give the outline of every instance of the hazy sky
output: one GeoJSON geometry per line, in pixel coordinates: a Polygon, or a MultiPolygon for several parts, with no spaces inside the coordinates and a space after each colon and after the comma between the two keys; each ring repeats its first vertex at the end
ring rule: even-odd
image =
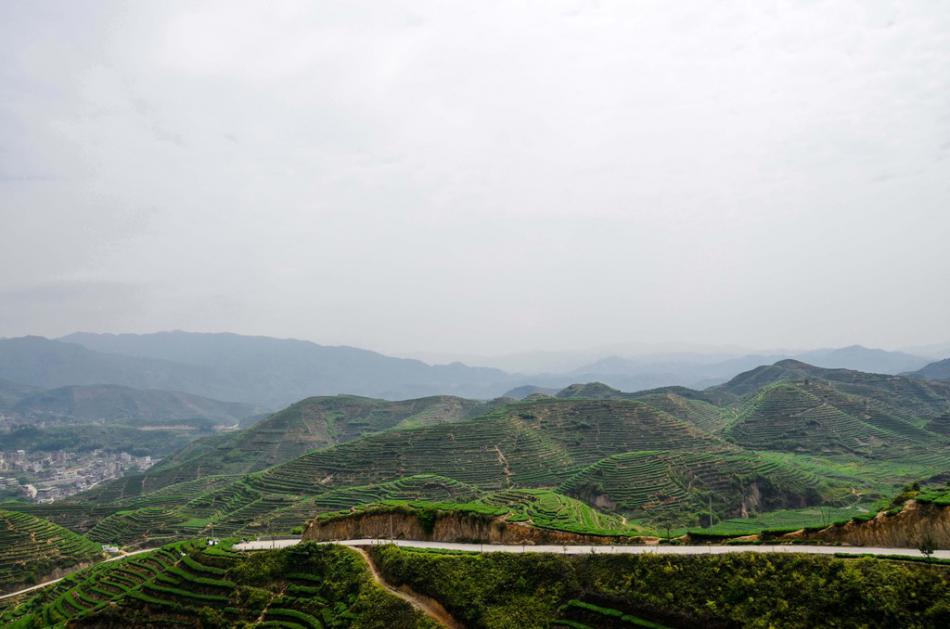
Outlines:
{"type": "Polygon", "coordinates": [[[950,2],[932,1],[567,2],[545,1],[137,2],[6,0],[0,4],[0,336],[88,331],[226,330],[355,345],[391,352],[497,353],[629,342],[679,341],[764,347],[863,344],[891,347],[950,340],[950,2]]]}

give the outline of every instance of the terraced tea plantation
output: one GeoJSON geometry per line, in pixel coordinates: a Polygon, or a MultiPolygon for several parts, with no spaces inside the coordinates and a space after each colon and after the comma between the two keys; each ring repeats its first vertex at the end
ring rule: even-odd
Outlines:
{"type": "Polygon", "coordinates": [[[819,502],[833,503],[847,498],[854,483],[860,484],[860,479],[824,479],[795,464],[794,460],[777,460],[766,455],[732,450],[699,452],[669,451],[631,452],[608,457],[581,471],[562,485],[559,491],[634,517],[652,517],[689,512],[707,511],[710,506],[719,514],[764,511],[819,502]]]}
{"type": "Polygon", "coordinates": [[[87,538],[47,521],[27,514],[0,510],[0,592],[11,590],[22,584],[32,584],[57,569],[67,569],[81,563],[97,560],[103,556],[101,547],[87,538]]]}
{"type": "Polygon", "coordinates": [[[230,551],[227,543],[211,548],[197,542],[179,542],[151,552],[79,572],[50,588],[24,598],[0,612],[0,624],[6,627],[54,626],[69,622],[70,626],[234,626],[243,625],[312,629],[327,627],[374,626],[430,627],[435,626],[407,603],[391,595],[371,580],[367,566],[355,551],[342,547],[305,544],[284,550],[244,556],[230,551]]]}
{"type": "Polygon", "coordinates": [[[437,517],[455,512],[466,513],[502,518],[507,522],[527,524],[542,528],[582,534],[614,536],[629,536],[643,533],[642,529],[630,526],[621,516],[602,513],[584,503],[549,490],[525,489],[511,489],[486,494],[476,500],[461,502],[418,500],[378,500],[345,510],[320,514],[318,520],[326,521],[369,513],[395,511],[401,513],[414,513],[423,518],[437,517]]]}
{"type": "Polygon", "coordinates": [[[263,469],[294,458],[309,451],[347,442],[368,435],[388,430],[396,430],[464,420],[488,406],[479,402],[451,396],[438,396],[394,402],[349,395],[339,395],[308,398],[294,404],[245,430],[199,439],[145,472],[90,492],[90,496],[100,500],[120,500],[171,485],[191,481],[209,475],[236,475],[263,469]]]}
{"type": "MultiPolygon", "coordinates": [[[[520,500],[526,503],[508,515],[546,527],[578,531],[687,530],[738,519],[766,523],[770,512],[789,513],[821,505],[824,510],[854,510],[889,495],[909,482],[928,480],[950,469],[950,440],[925,428],[950,413],[950,386],[899,377],[820,369],[791,360],[742,373],[728,383],[699,392],[677,387],[628,394],[597,384],[571,386],[554,397],[539,396],[519,403],[503,400],[480,404],[446,396],[397,403],[350,396],[307,399],[246,430],[196,442],[155,469],[99,487],[74,500],[52,505],[9,505],[10,510],[42,514],[102,542],[142,546],[201,535],[254,535],[297,531],[318,514],[387,501],[417,501],[508,508],[520,500]],[[248,473],[220,473],[252,469],[273,461],[276,465],[248,473]],[[318,448],[294,457],[293,447],[318,448]],[[508,494],[512,504],[499,503],[508,494]]],[[[804,515],[799,521],[811,526],[816,519],[804,515]]]]}

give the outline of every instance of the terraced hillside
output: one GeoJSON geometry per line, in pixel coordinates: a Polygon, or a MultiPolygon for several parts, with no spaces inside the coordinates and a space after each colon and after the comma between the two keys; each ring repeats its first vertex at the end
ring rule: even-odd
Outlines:
{"type": "Polygon", "coordinates": [[[633,401],[567,400],[547,399],[505,407],[481,419],[454,424],[442,424],[416,430],[387,432],[325,450],[316,451],[251,477],[251,484],[263,491],[305,493],[360,484],[384,482],[411,474],[436,473],[486,489],[499,489],[515,485],[526,487],[553,486],[564,480],[572,471],[615,453],[655,448],[674,449],[707,449],[720,443],[716,438],[647,405],[633,401]]]}
{"type": "Polygon", "coordinates": [[[27,514],[0,510],[0,592],[13,589],[18,585],[36,582],[57,570],[67,569],[81,563],[101,558],[102,551],[99,545],[80,535],[47,521],[27,514]]]}
{"type": "Polygon", "coordinates": [[[208,547],[192,542],[178,542],[149,553],[87,569],[0,612],[0,624],[6,627],[52,626],[66,624],[81,627],[139,626],[161,627],[176,626],[226,627],[241,626],[283,627],[290,629],[318,629],[324,627],[434,627],[430,620],[373,582],[367,567],[356,551],[341,547],[305,544],[292,548],[246,556],[229,551],[227,545],[208,547]]]}
{"type": "Polygon", "coordinates": [[[726,428],[725,434],[735,442],[748,448],[793,451],[809,453],[848,453],[863,456],[896,456],[917,444],[930,447],[941,440],[939,436],[922,429],[896,415],[875,400],[842,393],[820,382],[807,382],[798,383],[782,382],[766,387],[741,408],[736,419],[726,428]]]}
{"type": "MultiPolygon", "coordinates": [[[[411,534],[414,528],[420,536],[441,531],[436,521],[451,520],[449,527],[452,538],[433,538],[439,541],[459,541],[479,538],[479,525],[470,523],[472,517],[482,517],[486,526],[491,521],[503,523],[505,527],[516,524],[554,531],[599,536],[631,536],[643,533],[642,529],[628,525],[624,518],[599,511],[582,502],[550,490],[528,489],[511,489],[488,493],[468,502],[419,500],[385,500],[364,504],[339,511],[322,513],[313,520],[304,535],[304,539],[338,539],[337,534],[344,532],[348,538],[383,537],[394,534],[391,516],[403,521],[399,524],[401,533],[411,534]],[[374,530],[375,524],[362,522],[368,517],[383,515],[383,530],[374,530]],[[333,537],[321,537],[326,530],[327,525],[331,525],[333,537]],[[339,523],[343,528],[333,529],[332,523],[339,523]]],[[[516,536],[529,529],[518,525],[516,536]]],[[[417,535],[414,539],[426,539],[417,535]]]]}
{"type": "Polygon", "coordinates": [[[468,502],[476,500],[482,493],[476,487],[445,477],[432,474],[422,474],[401,478],[390,482],[374,485],[359,486],[331,491],[316,497],[312,502],[314,509],[311,514],[317,511],[330,511],[350,508],[357,505],[388,501],[468,502]]]}
{"type": "Polygon", "coordinates": [[[234,442],[201,441],[152,473],[109,484],[81,497],[89,509],[100,509],[96,516],[78,517],[79,505],[63,503],[63,521],[78,522],[98,540],[134,544],[206,533],[250,535],[267,532],[290,532],[318,513],[388,500],[425,500],[463,503],[484,498],[487,493],[516,489],[558,489],[603,511],[617,513],[654,527],[665,521],[692,527],[713,521],[748,516],[767,522],[767,512],[819,506],[844,509],[871,502],[914,480],[931,478],[950,468],[950,446],[938,429],[947,413],[939,387],[902,378],[814,368],[790,360],[740,375],[733,382],[700,393],[677,387],[628,394],[593,385],[574,386],[562,395],[480,406],[453,398],[431,398],[394,404],[348,396],[310,399],[233,438],[234,442]],[[259,466],[300,446],[281,442],[282,430],[311,439],[306,447],[335,442],[277,465],[246,474],[204,474],[259,466]],[[879,386],[873,396],[856,393],[879,386]],[[932,414],[918,418],[916,408],[932,414]]]}
{"type": "Polygon", "coordinates": [[[82,498],[92,500],[114,500],[137,496],[174,484],[189,481],[209,475],[245,473],[266,468],[292,459],[312,450],[350,441],[364,435],[392,429],[402,429],[463,420],[484,407],[483,403],[450,396],[440,396],[396,402],[353,396],[336,396],[307,398],[244,430],[198,440],[144,473],[123,478],[97,489],[82,498]]]}
{"type": "Polygon", "coordinates": [[[754,395],[769,385],[781,382],[803,383],[807,381],[819,380],[841,392],[875,401],[891,413],[919,426],[929,419],[946,413],[950,408],[950,383],[929,381],[900,376],[867,373],[845,369],[827,369],[817,367],[793,360],[784,360],[771,365],[758,367],[738,375],[729,382],[706,390],[705,394],[729,394],[741,397],[754,395]]]}
{"type": "Polygon", "coordinates": [[[559,491],[579,498],[603,509],[650,521],[669,519],[684,524],[698,520],[709,521],[709,507],[718,518],[745,516],[770,510],[824,503],[837,504],[853,502],[852,489],[864,484],[859,478],[823,478],[789,460],[782,460],[767,454],[724,449],[705,451],[645,451],[624,453],[605,458],[582,470],[559,487],[559,491]]]}

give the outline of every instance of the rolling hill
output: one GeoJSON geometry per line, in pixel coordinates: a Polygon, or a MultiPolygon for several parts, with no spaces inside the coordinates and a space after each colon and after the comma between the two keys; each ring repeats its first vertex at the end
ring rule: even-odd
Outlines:
{"type": "MultiPolygon", "coordinates": [[[[514,490],[550,491],[577,498],[600,510],[623,515],[648,526],[671,520],[685,526],[791,509],[775,521],[814,523],[818,517],[810,507],[824,505],[848,514],[905,482],[935,476],[950,465],[950,449],[941,429],[947,418],[948,386],[901,377],[815,367],[796,361],[782,361],[741,374],[727,383],[702,391],[674,387],[626,394],[601,384],[575,385],[551,396],[483,403],[446,396],[394,402],[350,396],[308,398],[246,430],[197,441],[144,474],[119,479],[84,494],[74,503],[61,505],[65,517],[77,520],[98,539],[140,544],[144,539],[175,539],[213,529],[220,533],[285,532],[318,513],[388,500],[480,501],[495,492],[514,490]],[[81,519],[71,509],[98,508],[100,516],[81,519]]],[[[38,512],[34,506],[9,506],[19,511],[38,512]]],[[[54,511],[42,512],[55,521],[61,521],[54,511]]]]}
{"type": "Polygon", "coordinates": [[[167,424],[185,420],[205,419],[215,423],[233,425],[260,410],[248,404],[220,401],[184,393],[156,390],[145,390],[115,385],[87,385],[83,386],[70,386],[47,390],[35,391],[20,396],[16,402],[8,407],[9,411],[25,419],[38,419],[68,423],[94,422],[133,425],[167,424]]]}
{"type": "Polygon", "coordinates": [[[145,472],[116,480],[94,491],[95,495],[134,496],[173,484],[219,474],[240,474],[260,470],[295,458],[307,452],[351,441],[364,435],[394,429],[404,429],[446,422],[458,422],[489,407],[485,403],[448,396],[441,396],[396,402],[355,396],[326,396],[305,399],[243,430],[199,439],[145,472]]]}
{"type": "Polygon", "coordinates": [[[262,490],[306,493],[355,484],[378,483],[413,474],[436,473],[486,489],[501,489],[512,485],[533,486],[555,485],[573,470],[608,455],[625,451],[664,448],[707,448],[720,443],[717,439],[663,412],[638,402],[594,400],[539,400],[502,407],[485,417],[454,424],[442,424],[411,430],[386,432],[332,448],[313,452],[254,476],[251,484],[262,490]]]}
{"type": "Polygon", "coordinates": [[[909,375],[930,380],[950,380],[950,358],[938,361],[929,364],[909,375]]]}

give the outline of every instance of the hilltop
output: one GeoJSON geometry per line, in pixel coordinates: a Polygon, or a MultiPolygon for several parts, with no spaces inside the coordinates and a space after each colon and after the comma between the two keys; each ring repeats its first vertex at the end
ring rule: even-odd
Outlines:
{"type": "Polygon", "coordinates": [[[950,380],[950,358],[931,363],[912,373],[911,375],[930,380],[950,380]]]}
{"type": "Polygon", "coordinates": [[[153,491],[170,484],[221,474],[240,474],[260,470],[290,460],[307,452],[347,442],[362,436],[393,429],[403,429],[440,423],[460,421],[489,407],[483,403],[450,396],[440,396],[395,402],[356,396],[340,395],[307,398],[243,430],[199,439],[143,473],[119,479],[99,489],[89,496],[105,494],[126,497],[138,495],[144,490],[153,491]]]}

